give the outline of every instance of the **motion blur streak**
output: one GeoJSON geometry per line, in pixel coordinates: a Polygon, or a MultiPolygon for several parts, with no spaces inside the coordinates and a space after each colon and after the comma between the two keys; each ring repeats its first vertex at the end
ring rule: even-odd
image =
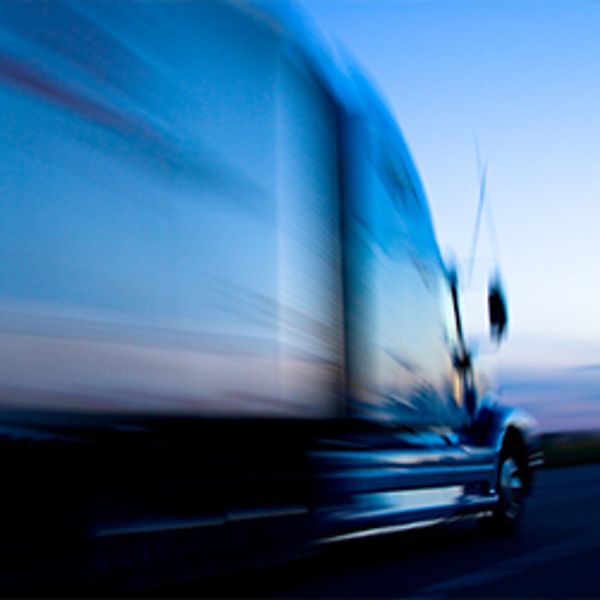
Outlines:
{"type": "Polygon", "coordinates": [[[337,410],[341,354],[339,214],[336,202],[335,110],[310,69],[287,55],[284,35],[263,19],[253,18],[219,2],[181,3],[175,11],[163,3],[5,3],[1,7],[0,65],[2,116],[0,139],[3,217],[0,227],[2,331],[0,335],[2,402],[84,410],[252,415],[329,416],[337,410]]]}

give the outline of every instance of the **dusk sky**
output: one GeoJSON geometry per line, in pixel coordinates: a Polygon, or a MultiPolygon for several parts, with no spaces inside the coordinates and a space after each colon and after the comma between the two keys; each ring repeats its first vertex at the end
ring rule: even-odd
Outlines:
{"type": "Polygon", "coordinates": [[[594,2],[488,1],[368,1],[306,0],[301,3],[334,50],[347,51],[373,81],[395,115],[405,135],[429,197],[439,241],[445,258],[455,256],[463,273],[463,303],[469,331],[485,360],[492,359],[505,399],[524,405],[537,417],[544,429],[600,428],[600,82],[600,4],[594,2]],[[479,192],[477,144],[483,163],[487,164],[487,197],[495,225],[500,267],[509,300],[509,338],[496,354],[483,338],[486,281],[497,260],[487,218],[483,220],[473,278],[466,281],[479,192]]]}

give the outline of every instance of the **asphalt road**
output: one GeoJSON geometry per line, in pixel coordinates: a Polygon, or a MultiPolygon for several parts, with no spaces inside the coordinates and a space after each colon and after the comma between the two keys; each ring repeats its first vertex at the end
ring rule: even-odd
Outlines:
{"type": "Polygon", "coordinates": [[[377,597],[532,598],[600,598],[600,464],[578,467],[540,471],[519,533],[507,538],[488,537],[473,523],[461,523],[330,547],[319,556],[283,567],[223,578],[170,590],[170,594],[185,596],[272,597],[304,598],[343,597],[354,598],[377,597]]]}

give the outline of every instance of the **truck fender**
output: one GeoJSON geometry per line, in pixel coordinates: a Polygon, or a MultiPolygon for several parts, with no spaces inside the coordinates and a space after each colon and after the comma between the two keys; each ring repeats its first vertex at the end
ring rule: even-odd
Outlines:
{"type": "Polygon", "coordinates": [[[522,467],[525,478],[526,493],[531,491],[534,468],[542,463],[539,448],[539,426],[536,420],[525,410],[520,408],[501,405],[496,395],[488,394],[480,402],[472,427],[474,442],[478,445],[494,449],[496,465],[498,469],[500,455],[504,447],[509,444],[515,445],[521,455],[522,467]]]}

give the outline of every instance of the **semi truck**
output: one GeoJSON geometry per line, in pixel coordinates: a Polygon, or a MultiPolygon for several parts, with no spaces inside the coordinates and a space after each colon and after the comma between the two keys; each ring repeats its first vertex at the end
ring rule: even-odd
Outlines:
{"type": "Polygon", "coordinates": [[[0,4],[0,258],[0,439],[3,473],[0,587],[5,590],[49,590],[80,585],[103,591],[130,589],[279,561],[353,538],[388,533],[458,518],[478,518],[486,528],[507,532],[517,528],[531,484],[536,422],[522,410],[502,405],[470,355],[462,328],[457,279],[441,258],[423,185],[395,118],[359,71],[336,60],[312,30],[287,6],[242,1],[160,2],[33,2],[0,4]]]}

